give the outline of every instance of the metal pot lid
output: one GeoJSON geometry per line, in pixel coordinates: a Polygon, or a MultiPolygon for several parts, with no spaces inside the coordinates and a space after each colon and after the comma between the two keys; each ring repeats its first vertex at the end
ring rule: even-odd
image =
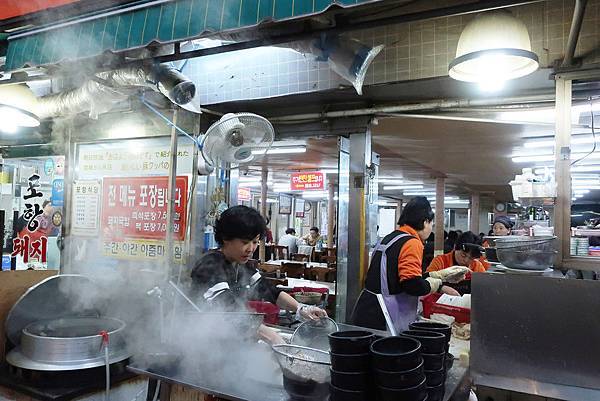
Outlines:
{"type": "Polygon", "coordinates": [[[36,321],[58,319],[66,317],[100,317],[100,312],[94,307],[77,302],[74,293],[89,293],[97,290],[97,286],[89,277],[73,274],[64,274],[50,277],[31,287],[18,299],[11,309],[5,321],[5,331],[7,337],[13,345],[19,345],[22,331],[25,327],[36,321]]]}
{"type": "MultiPolygon", "coordinates": [[[[6,361],[13,366],[25,369],[44,371],[67,371],[85,369],[97,367],[105,365],[105,361],[104,357],[100,357],[81,361],[74,361],[62,363],[47,363],[33,360],[24,355],[19,346],[9,352],[6,357],[6,361]]],[[[111,364],[125,360],[131,356],[130,352],[126,350],[122,350],[122,351],[109,357],[109,363],[111,364]]]]}

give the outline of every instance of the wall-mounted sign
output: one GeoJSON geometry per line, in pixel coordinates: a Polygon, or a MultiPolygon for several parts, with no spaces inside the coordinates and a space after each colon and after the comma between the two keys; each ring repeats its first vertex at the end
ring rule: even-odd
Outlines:
{"type": "Polygon", "coordinates": [[[295,204],[295,217],[303,218],[305,214],[305,200],[301,199],[296,199],[295,204]]]}
{"type": "Polygon", "coordinates": [[[249,188],[246,188],[238,187],[238,202],[245,201],[251,201],[252,197],[251,192],[249,188]]]}
{"type": "Polygon", "coordinates": [[[64,206],[64,179],[55,179],[52,183],[52,189],[51,202],[52,206],[60,207],[64,206]]]}
{"type": "Polygon", "coordinates": [[[72,220],[72,225],[71,230],[73,234],[84,236],[96,236],[98,233],[98,219],[100,208],[101,184],[95,180],[87,180],[83,181],[79,180],[74,182],[73,187],[73,199],[71,216],[72,220]]]}
{"type": "MultiPolygon", "coordinates": [[[[150,177],[107,178],[103,179],[102,212],[101,225],[105,238],[116,239],[130,238],[162,240],[166,239],[167,225],[168,193],[168,176],[163,176],[150,177]]],[[[179,240],[183,240],[186,226],[187,194],[188,182],[188,176],[177,176],[176,180],[174,217],[174,237],[179,240]]]]}
{"type": "Polygon", "coordinates": [[[316,171],[318,172],[300,172],[291,174],[291,190],[295,191],[298,190],[323,190],[325,186],[324,183],[324,173],[316,171]]]}
{"type": "Polygon", "coordinates": [[[292,202],[293,198],[289,196],[283,194],[279,194],[279,214],[286,215],[290,215],[292,210],[292,202]]]}

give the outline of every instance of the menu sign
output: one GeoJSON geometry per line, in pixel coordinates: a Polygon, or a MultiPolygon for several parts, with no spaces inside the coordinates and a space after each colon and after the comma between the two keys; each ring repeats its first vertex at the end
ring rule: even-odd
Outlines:
{"type": "MultiPolygon", "coordinates": [[[[150,177],[104,178],[103,183],[102,210],[101,225],[104,232],[104,236],[113,239],[133,238],[140,239],[165,240],[167,230],[168,190],[168,177],[164,176],[150,177]]],[[[187,176],[177,176],[176,180],[174,217],[174,237],[178,240],[183,240],[185,234],[186,224],[187,194],[188,180],[187,176]]]]}
{"type": "Polygon", "coordinates": [[[291,173],[291,190],[295,191],[298,190],[324,190],[324,174],[321,172],[300,172],[296,173],[291,173]]]}
{"type": "Polygon", "coordinates": [[[98,232],[98,219],[100,207],[101,184],[95,180],[79,180],[74,182],[73,187],[72,222],[72,233],[77,235],[88,236],[96,236],[98,232]]]}
{"type": "Polygon", "coordinates": [[[246,188],[239,187],[238,190],[238,201],[251,201],[251,197],[252,198],[250,189],[246,188]]]}

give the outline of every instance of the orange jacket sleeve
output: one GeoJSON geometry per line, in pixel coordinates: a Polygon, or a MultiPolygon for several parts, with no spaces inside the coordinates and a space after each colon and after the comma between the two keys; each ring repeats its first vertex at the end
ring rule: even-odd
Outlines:
{"type": "Polygon", "coordinates": [[[398,270],[399,280],[401,281],[418,277],[422,277],[422,265],[423,251],[424,247],[421,241],[417,237],[409,240],[402,246],[398,260],[398,270]]]}
{"type": "Polygon", "coordinates": [[[473,260],[470,265],[469,268],[470,268],[472,272],[485,272],[486,270],[486,269],[482,263],[478,260],[473,260]]]}
{"type": "Polygon", "coordinates": [[[444,255],[437,255],[431,262],[426,271],[429,272],[442,270],[448,266],[445,266],[444,255]]]}

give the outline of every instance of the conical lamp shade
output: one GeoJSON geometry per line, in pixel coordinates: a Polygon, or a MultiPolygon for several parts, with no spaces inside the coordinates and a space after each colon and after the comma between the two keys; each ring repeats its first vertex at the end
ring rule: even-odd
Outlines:
{"type": "Polygon", "coordinates": [[[485,13],[478,16],[466,26],[460,36],[457,48],[456,57],[449,65],[449,76],[462,81],[483,83],[490,80],[504,81],[524,76],[536,71],[539,65],[537,55],[531,51],[531,43],[526,26],[509,12],[501,10],[485,13]]]}

